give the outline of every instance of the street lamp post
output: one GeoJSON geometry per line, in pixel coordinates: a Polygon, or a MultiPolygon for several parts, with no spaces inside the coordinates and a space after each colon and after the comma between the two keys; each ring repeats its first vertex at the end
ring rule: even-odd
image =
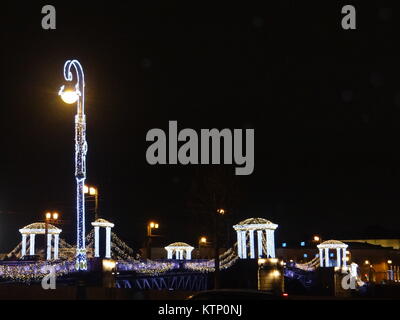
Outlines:
{"type": "Polygon", "coordinates": [[[74,69],[76,73],[76,83],[73,90],[65,90],[65,86],[62,86],[59,93],[63,101],[69,104],[77,103],[77,113],[75,117],[75,175],[77,187],[76,207],[77,213],[77,235],[76,258],[76,270],[87,270],[87,262],[85,242],[85,208],[84,187],[86,176],[86,157],[87,151],[86,132],[86,117],[84,111],[84,92],[85,86],[83,69],[78,60],[67,60],[64,66],[64,79],[69,82],[73,81],[72,69],[74,69]]]}
{"type": "Polygon", "coordinates": [[[226,212],[224,209],[218,209],[216,210],[216,214],[214,217],[214,259],[215,263],[214,268],[214,289],[219,289],[220,287],[220,267],[219,248],[219,239],[218,234],[219,228],[219,224],[218,222],[220,217],[224,216],[226,212]]]}
{"type": "Polygon", "coordinates": [[[99,188],[90,186],[90,187],[85,185],[84,188],[84,193],[90,195],[88,196],[93,196],[95,200],[95,219],[93,220],[97,221],[98,217],[98,189],[99,188]]]}
{"type": "Polygon", "coordinates": [[[46,260],[49,260],[51,257],[51,253],[48,248],[50,247],[48,237],[48,226],[49,222],[56,223],[59,217],[59,216],[58,212],[52,212],[54,213],[48,212],[46,212],[45,217],[45,243],[47,246],[45,245],[45,254],[46,260]]]}
{"type": "Polygon", "coordinates": [[[151,239],[153,236],[152,231],[153,229],[157,229],[159,228],[159,224],[155,222],[149,222],[147,226],[147,242],[146,255],[147,259],[151,259],[151,239]]]}
{"type": "Polygon", "coordinates": [[[205,236],[201,236],[203,237],[200,237],[198,244],[198,257],[200,260],[201,256],[201,246],[204,245],[204,247],[207,243],[207,238],[205,236]]]}

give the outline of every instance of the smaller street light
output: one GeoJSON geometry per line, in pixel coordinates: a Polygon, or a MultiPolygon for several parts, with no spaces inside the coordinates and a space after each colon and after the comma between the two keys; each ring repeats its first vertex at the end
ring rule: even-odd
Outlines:
{"type": "Polygon", "coordinates": [[[201,248],[202,246],[206,246],[207,244],[207,238],[204,236],[203,236],[199,238],[198,247],[198,258],[201,258],[201,248]]]}
{"type": "Polygon", "coordinates": [[[59,218],[59,213],[57,212],[46,212],[45,215],[45,245],[46,259],[49,259],[48,253],[46,249],[46,245],[48,236],[48,224],[51,223],[56,223],[59,218]]]}
{"type": "Polygon", "coordinates": [[[155,236],[153,235],[152,232],[153,229],[157,229],[159,228],[159,224],[156,222],[151,221],[151,222],[148,223],[147,228],[147,259],[151,259],[151,238],[155,236]]]}
{"type": "Polygon", "coordinates": [[[83,189],[84,193],[95,198],[95,220],[99,219],[98,218],[98,188],[93,186],[84,185],[83,189]]]}

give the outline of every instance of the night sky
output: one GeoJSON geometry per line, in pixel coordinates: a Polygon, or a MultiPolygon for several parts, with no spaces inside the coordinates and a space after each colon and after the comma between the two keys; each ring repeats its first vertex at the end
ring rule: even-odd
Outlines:
{"type": "MultiPolygon", "coordinates": [[[[100,194],[100,215],[116,224],[115,232],[133,247],[141,247],[147,222],[152,218],[161,224],[159,245],[181,240],[194,244],[202,233],[211,236],[211,223],[207,217],[199,218],[190,205],[194,184],[213,170],[210,166],[149,166],[146,161],[146,133],[153,128],[168,129],[168,120],[177,120],[179,128],[255,128],[255,172],[249,176],[234,177],[234,168],[226,168],[240,191],[229,218],[234,223],[249,217],[264,217],[278,224],[277,241],[306,240],[316,232],[324,237],[343,238],[362,236],[400,236],[400,160],[399,145],[400,123],[400,10],[393,1],[352,1],[357,10],[357,30],[345,31],[340,27],[342,2],[281,1],[267,4],[228,3],[218,8],[215,3],[166,1],[136,4],[132,1],[47,3],[30,1],[25,4],[2,4],[1,51],[2,96],[0,114],[0,252],[9,252],[20,240],[18,228],[41,219],[45,210],[58,210],[63,216],[63,236],[71,243],[75,242],[74,106],[64,104],[57,95],[60,85],[64,84],[62,69],[65,61],[74,57],[81,62],[85,71],[88,154],[87,163],[87,182],[98,186],[100,194]],[[57,10],[57,29],[45,31],[41,27],[41,7],[46,4],[54,4],[57,10]]],[[[87,203],[87,222],[93,220],[93,203],[87,203]]]]}

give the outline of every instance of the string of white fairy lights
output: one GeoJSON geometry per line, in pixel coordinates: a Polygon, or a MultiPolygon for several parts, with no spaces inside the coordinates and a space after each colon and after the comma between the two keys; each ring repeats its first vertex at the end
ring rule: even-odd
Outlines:
{"type": "MultiPolygon", "coordinates": [[[[215,259],[210,259],[210,260],[199,262],[193,261],[189,261],[184,263],[184,268],[193,271],[197,271],[206,273],[215,271],[215,259]]],[[[235,264],[239,258],[236,253],[235,248],[237,247],[237,243],[235,243],[232,248],[229,249],[223,253],[219,256],[220,266],[220,271],[228,268],[235,264]]]]}
{"type": "MultiPolygon", "coordinates": [[[[132,256],[134,252],[126,243],[119,238],[116,234],[112,233],[112,242],[113,258],[118,259],[117,269],[120,271],[134,271],[140,274],[153,275],[158,275],[176,269],[183,269],[200,272],[215,272],[215,259],[211,259],[206,261],[185,261],[181,262],[173,261],[154,261],[150,260],[142,261],[136,259],[132,256]]],[[[57,277],[63,275],[76,271],[75,266],[75,259],[69,258],[63,262],[46,261],[23,264],[8,264],[0,265],[0,278],[18,281],[27,282],[42,279],[48,272],[48,267],[51,266],[55,268],[57,277]]],[[[219,257],[221,270],[227,269],[237,262],[239,258],[236,253],[237,242],[234,246],[223,253],[219,257]]],[[[94,234],[93,229],[86,237],[87,248],[92,248],[94,244],[94,234]]],[[[76,247],[69,244],[64,240],[60,238],[60,247],[71,250],[76,247]]],[[[21,242],[10,254],[16,253],[21,250],[21,242]]]]}
{"type": "Polygon", "coordinates": [[[316,269],[319,265],[320,261],[319,262],[319,257],[315,257],[315,258],[308,262],[301,264],[296,263],[295,266],[296,268],[307,271],[312,271],[316,269]]]}
{"type": "Polygon", "coordinates": [[[49,267],[53,267],[55,271],[56,276],[61,276],[75,271],[75,261],[64,261],[56,263],[49,261],[38,262],[34,263],[20,264],[16,265],[10,264],[0,265],[0,278],[16,281],[27,282],[38,280],[42,278],[49,273],[49,267]]]}

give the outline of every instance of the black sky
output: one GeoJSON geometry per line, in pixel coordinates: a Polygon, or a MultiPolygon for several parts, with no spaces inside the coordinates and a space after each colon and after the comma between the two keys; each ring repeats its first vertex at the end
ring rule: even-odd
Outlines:
{"type": "MultiPolygon", "coordinates": [[[[41,8],[45,3],[30,3],[3,5],[1,22],[2,62],[2,100],[0,118],[1,148],[0,165],[0,252],[8,251],[19,242],[18,228],[35,221],[48,209],[60,210],[65,220],[64,235],[70,242],[74,241],[75,219],[74,205],[73,120],[75,109],[60,102],[57,92],[63,81],[62,68],[65,60],[76,58],[83,64],[86,77],[88,160],[88,182],[99,186],[101,195],[100,214],[116,223],[116,232],[133,246],[142,244],[147,219],[158,219],[165,237],[160,242],[185,241],[193,243],[207,227],[196,224],[187,207],[188,194],[198,168],[178,166],[149,166],[145,160],[147,130],[158,127],[167,130],[169,120],[177,120],[180,128],[255,128],[255,170],[252,176],[236,178],[245,196],[235,211],[234,223],[248,217],[261,216],[279,224],[278,241],[285,239],[302,240],[316,232],[328,237],[347,237],[375,225],[398,233],[400,220],[400,155],[398,148],[400,115],[399,8],[391,1],[353,2],[357,9],[357,31],[343,31],[340,26],[342,2],[337,1],[325,2],[283,1],[273,4],[228,4],[218,7],[213,3],[200,2],[196,5],[173,1],[135,4],[127,1],[54,3],[57,10],[57,31],[41,30],[41,8]]],[[[88,222],[94,216],[89,208],[88,222]]]]}

